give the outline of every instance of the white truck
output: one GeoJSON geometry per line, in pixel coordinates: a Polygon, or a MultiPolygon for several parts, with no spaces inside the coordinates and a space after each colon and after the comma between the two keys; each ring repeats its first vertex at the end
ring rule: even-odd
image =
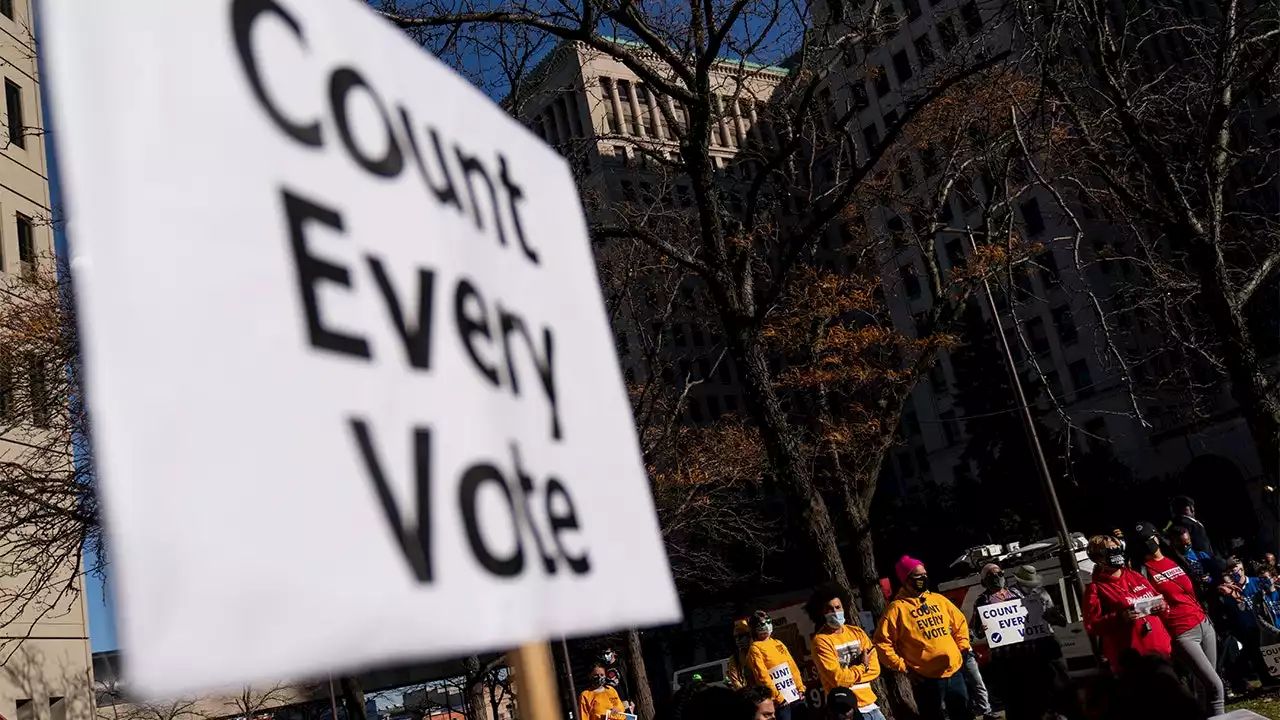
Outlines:
{"type": "MultiPolygon", "coordinates": [[[[943,583],[937,589],[959,607],[967,619],[972,619],[975,600],[984,591],[978,573],[986,563],[996,563],[1005,569],[1006,576],[1012,582],[1012,571],[1020,566],[1031,565],[1036,569],[1055,605],[1063,609],[1068,624],[1064,627],[1053,626],[1053,631],[1061,646],[1071,678],[1080,678],[1096,674],[1099,665],[1090,640],[1084,629],[1079,602],[1070,586],[1072,582],[1064,573],[1059,554],[1059,541],[1054,538],[1025,545],[1014,543],[1005,546],[993,545],[972,548],[952,565],[966,564],[974,571],[961,578],[943,583]]],[[[1087,540],[1077,533],[1072,535],[1071,545],[1080,569],[1082,583],[1090,583],[1093,566],[1086,553],[1087,540]]],[[[990,657],[984,640],[974,639],[974,648],[982,664],[990,657]]]]}

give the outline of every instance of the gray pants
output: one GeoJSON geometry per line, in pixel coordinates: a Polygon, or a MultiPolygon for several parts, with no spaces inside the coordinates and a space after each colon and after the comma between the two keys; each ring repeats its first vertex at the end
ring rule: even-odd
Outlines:
{"type": "Polygon", "coordinates": [[[1223,684],[1215,669],[1215,663],[1217,656],[1217,641],[1215,631],[1207,619],[1199,625],[1173,639],[1172,649],[1175,660],[1193,676],[1197,696],[1208,710],[1210,715],[1215,717],[1224,713],[1224,693],[1223,684]]]}
{"type": "Polygon", "coordinates": [[[971,651],[963,653],[964,661],[961,671],[971,698],[971,704],[976,714],[983,715],[988,715],[992,713],[988,690],[980,672],[979,665],[975,654],[971,651]]]}

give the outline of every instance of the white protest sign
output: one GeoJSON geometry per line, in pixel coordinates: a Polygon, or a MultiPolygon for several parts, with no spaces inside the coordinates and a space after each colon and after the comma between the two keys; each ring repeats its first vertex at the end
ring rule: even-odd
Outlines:
{"type": "Polygon", "coordinates": [[[562,158],[362,3],[348,0],[46,0],[43,15],[89,374],[96,464],[104,489],[130,678],[143,692],[171,694],[252,680],[304,677],[373,664],[469,654],[539,639],[677,621],[681,617],[652,505],[574,182],[562,158]]]}
{"type": "Polygon", "coordinates": [[[1154,614],[1155,610],[1164,604],[1163,596],[1157,595],[1148,595],[1140,598],[1132,599],[1131,606],[1141,615],[1146,616],[1154,614]]]}
{"type": "Polygon", "coordinates": [[[1043,608],[1035,598],[1013,600],[982,606],[978,609],[988,646],[992,648],[1021,643],[1027,640],[1051,636],[1052,631],[1043,615],[1043,608]]]}
{"type": "Polygon", "coordinates": [[[1273,676],[1280,676],[1280,645],[1270,645],[1261,647],[1261,653],[1269,672],[1273,676]]]}
{"type": "Polygon", "coordinates": [[[799,701],[801,697],[796,681],[788,664],[784,662],[768,669],[769,676],[774,687],[787,704],[799,701]]]}

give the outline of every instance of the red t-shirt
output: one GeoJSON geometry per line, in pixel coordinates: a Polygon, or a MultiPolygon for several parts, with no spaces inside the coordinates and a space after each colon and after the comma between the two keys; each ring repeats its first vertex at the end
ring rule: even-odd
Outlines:
{"type": "Polygon", "coordinates": [[[1145,563],[1152,585],[1165,599],[1167,606],[1162,618],[1170,634],[1176,637],[1198,626],[1206,617],[1197,599],[1191,579],[1173,560],[1164,557],[1158,560],[1145,563]]]}

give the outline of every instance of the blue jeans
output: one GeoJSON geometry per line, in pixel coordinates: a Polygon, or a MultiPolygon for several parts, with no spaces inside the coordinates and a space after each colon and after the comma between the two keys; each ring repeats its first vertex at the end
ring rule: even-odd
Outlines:
{"type": "Polygon", "coordinates": [[[791,708],[790,704],[784,705],[779,705],[775,703],[775,720],[791,720],[791,708]]]}
{"type": "Polygon", "coordinates": [[[862,711],[860,714],[861,720],[886,720],[882,712],[878,708],[868,711],[862,711]]]}
{"type": "Polygon", "coordinates": [[[987,715],[993,713],[989,698],[989,693],[981,673],[976,656],[973,651],[963,653],[964,660],[961,670],[976,714],[987,715]]]}
{"type": "Polygon", "coordinates": [[[969,705],[969,698],[962,672],[958,671],[949,677],[940,679],[920,678],[913,681],[913,692],[921,720],[973,720],[974,715],[969,705]]]}

